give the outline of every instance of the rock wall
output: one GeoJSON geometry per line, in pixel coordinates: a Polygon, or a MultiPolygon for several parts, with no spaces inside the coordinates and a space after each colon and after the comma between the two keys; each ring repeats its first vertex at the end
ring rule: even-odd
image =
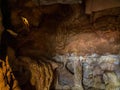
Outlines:
{"type": "Polygon", "coordinates": [[[8,57],[7,56],[5,61],[0,59],[0,90],[11,90],[9,89],[16,90],[21,90],[19,86],[18,82],[14,76],[11,68],[8,61],[8,57]]]}
{"type": "Polygon", "coordinates": [[[82,55],[94,53],[102,54],[106,53],[110,53],[114,54],[119,53],[119,49],[120,45],[119,44],[120,34],[119,29],[120,15],[119,10],[120,12],[120,8],[116,8],[112,9],[104,10],[100,12],[97,12],[90,16],[86,15],[84,11],[84,5],[80,4],[66,5],[59,4],[44,6],[36,7],[35,5],[31,4],[27,7],[25,2],[22,6],[11,7],[11,16],[10,14],[11,22],[11,27],[6,28],[8,29],[16,33],[16,34],[11,33],[13,36],[19,35],[16,37],[12,38],[9,42],[10,45],[16,49],[18,54],[23,55],[29,55],[33,56],[44,55],[52,56],[56,54],[56,53],[63,54],[71,52],[75,52],[78,54],[82,55]],[[25,19],[26,20],[28,24],[25,23],[23,19],[25,19]]]}
{"type": "MultiPolygon", "coordinates": [[[[61,72],[59,73],[61,77],[59,77],[59,83],[61,86],[60,90],[61,89],[66,85],[68,85],[68,89],[73,90],[75,89],[73,88],[79,88],[76,90],[83,90],[84,87],[84,90],[115,90],[120,89],[120,70],[117,68],[120,68],[120,55],[109,55],[111,54],[101,55],[95,54],[83,56],[77,56],[76,54],[72,53],[71,54],[61,55],[56,55],[54,58],[55,61],[64,63],[64,66],[62,68],[58,68],[61,70],[66,71],[64,70],[70,71],[65,73],[67,74],[62,74],[65,72],[61,72]],[[71,77],[69,77],[69,74],[71,74],[71,77]],[[74,82],[71,81],[73,80],[74,82]],[[72,78],[73,77],[75,78],[72,78]]],[[[58,89],[57,87],[56,89],[58,89]]]]}
{"type": "Polygon", "coordinates": [[[85,12],[88,14],[91,14],[93,12],[94,14],[94,12],[103,10],[111,8],[120,7],[120,1],[118,0],[105,0],[107,1],[99,0],[95,1],[97,0],[86,0],[86,8],[85,12]],[[103,4],[103,2],[104,2],[104,3],[103,4]],[[108,2],[109,2],[109,3],[108,4],[108,2]]]}
{"type": "Polygon", "coordinates": [[[10,58],[10,62],[14,73],[16,77],[20,83],[21,88],[24,90],[28,90],[28,88],[39,90],[59,89],[62,90],[68,89],[79,90],[96,90],[100,89],[107,90],[116,90],[120,89],[120,73],[119,69],[120,63],[120,41],[119,43],[120,37],[120,8],[115,8],[104,10],[87,15],[85,13],[85,9],[84,4],[62,4],[44,5],[36,6],[36,4],[31,1],[27,0],[23,1],[25,2],[19,0],[15,1],[9,3],[10,13],[9,17],[11,21],[9,22],[10,26],[5,27],[7,34],[7,45],[11,48],[8,48],[8,54],[10,58]]]}

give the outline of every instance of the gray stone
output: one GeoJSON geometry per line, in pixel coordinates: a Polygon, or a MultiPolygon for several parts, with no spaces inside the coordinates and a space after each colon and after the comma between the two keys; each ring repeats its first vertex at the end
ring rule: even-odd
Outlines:
{"type": "Polygon", "coordinates": [[[83,56],[71,55],[59,55],[59,57],[63,58],[63,57],[67,58],[62,61],[64,62],[68,62],[64,65],[66,65],[66,69],[63,67],[59,69],[59,80],[58,80],[60,85],[63,86],[67,85],[69,86],[73,85],[73,90],[81,90],[79,86],[83,86],[79,84],[83,84],[85,89],[85,90],[89,90],[89,88],[91,88],[90,90],[109,90],[112,86],[112,90],[117,90],[119,88],[120,84],[120,69],[119,71],[120,65],[120,56],[118,55],[107,54],[103,55],[92,54],[92,55],[83,56]],[[82,77],[82,80],[79,78],[82,77]],[[108,82],[108,87],[107,85],[108,82]],[[81,66],[82,64],[82,68],[81,66]],[[65,60],[67,61],[64,61],[65,60]]]}
{"type": "Polygon", "coordinates": [[[62,70],[61,68],[59,72],[58,83],[63,86],[67,85],[72,86],[74,85],[74,75],[70,74],[64,67],[62,70]]]}
{"type": "Polygon", "coordinates": [[[74,71],[73,62],[67,62],[66,66],[67,70],[71,73],[74,74],[74,71]]]}

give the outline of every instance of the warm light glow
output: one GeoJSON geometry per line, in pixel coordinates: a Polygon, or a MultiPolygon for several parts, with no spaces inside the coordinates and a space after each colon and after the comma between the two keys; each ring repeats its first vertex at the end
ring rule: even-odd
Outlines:
{"type": "Polygon", "coordinates": [[[28,27],[29,27],[29,23],[27,19],[28,18],[22,17],[21,17],[24,24],[28,27]]]}
{"type": "Polygon", "coordinates": [[[8,31],[11,35],[15,36],[19,35],[13,31],[9,29],[7,29],[7,33],[8,31]]]}

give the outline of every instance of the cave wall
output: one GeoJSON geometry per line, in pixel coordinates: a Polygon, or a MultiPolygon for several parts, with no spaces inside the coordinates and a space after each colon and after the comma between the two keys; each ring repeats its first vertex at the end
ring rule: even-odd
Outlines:
{"type": "Polygon", "coordinates": [[[48,90],[51,88],[63,90],[66,89],[81,90],[85,89],[86,90],[96,90],[100,89],[107,90],[116,90],[120,88],[120,73],[119,69],[120,61],[120,41],[119,43],[120,37],[120,9],[119,7],[107,9],[100,11],[95,12],[88,15],[85,12],[85,3],[79,4],[61,4],[43,5],[37,6],[33,1],[27,0],[23,1],[23,0],[17,0],[9,1],[10,15],[9,14],[10,21],[9,26],[5,27],[8,34],[8,53],[10,64],[17,79],[22,89],[23,90],[28,90],[28,88],[40,90],[48,90]]]}
{"type": "Polygon", "coordinates": [[[94,0],[86,0],[86,8],[85,12],[88,14],[95,13],[93,12],[100,11],[106,9],[118,7],[120,7],[120,1],[118,0],[104,0],[106,1],[102,0],[96,0],[98,1],[94,0]],[[104,3],[103,4],[103,2],[104,2],[104,3]],[[109,2],[109,3],[108,4],[108,2],[109,2]]]}
{"type": "Polygon", "coordinates": [[[119,14],[120,8],[116,8],[104,10],[100,12],[97,12],[91,15],[90,16],[85,14],[84,9],[84,5],[80,4],[66,5],[59,4],[44,6],[36,7],[35,5],[29,4],[32,6],[26,6],[26,3],[21,6],[11,8],[11,24],[12,28],[8,28],[18,34],[19,35],[15,38],[17,43],[16,43],[14,48],[16,48],[17,52],[21,54],[22,55],[37,55],[37,56],[41,54],[47,55],[47,54],[51,56],[57,54],[55,53],[62,54],[63,54],[71,52],[75,52],[78,54],[82,55],[94,53],[102,54],[109,53],[114,54],[118,54],[120,45],[119,44],[120,35],[119,30],[119,25],[120,19],[119,14]],[[29,26],[26,26],[22,20],[22,17],[24,17],[28,20],[29,26]]]}

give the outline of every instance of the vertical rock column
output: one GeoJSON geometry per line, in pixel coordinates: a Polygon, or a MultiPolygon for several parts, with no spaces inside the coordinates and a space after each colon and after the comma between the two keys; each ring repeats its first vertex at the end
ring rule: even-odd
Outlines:
{"type": "Polygon", "coordinates": [[[82,64],[79,59],[75,59],[77,60],[74,60],[74,73],[75,81],[74,79],[75,83],[75,88],[74,86],[75,90],[83,90],[82,83],[82,64]]]}

